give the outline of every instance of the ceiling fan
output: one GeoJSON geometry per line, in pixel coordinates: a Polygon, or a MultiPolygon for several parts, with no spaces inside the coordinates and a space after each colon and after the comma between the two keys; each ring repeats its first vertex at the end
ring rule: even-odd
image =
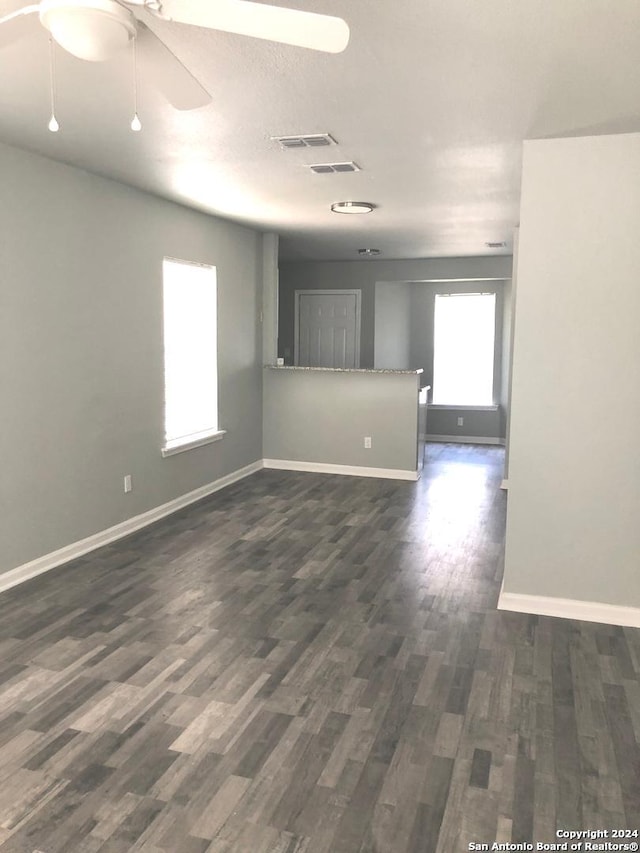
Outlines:
{"type": "Polygon", "coordinates": [[[112,57],[134,40],[139,61],[150,69],[154,84],[177,109],[188,110],[203,106],[211,101],[211,96],[143,21],[145,14],[157,20],[240,34],[296,46],[334,53],[344,51],[349,39],[349,27],[341,18],[243,0],[40,0],[40,2],[16,8],[0,17],[0,23],[8,26],[0,28],[0,46],[21,37],[30,26],[30,15],[37,14],[40,22],[62,48],[80,59],[91,61],[103,61],[112,57]]]}

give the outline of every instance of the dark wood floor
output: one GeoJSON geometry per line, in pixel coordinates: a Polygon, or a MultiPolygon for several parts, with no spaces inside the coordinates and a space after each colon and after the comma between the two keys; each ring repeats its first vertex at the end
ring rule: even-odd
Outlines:
{"type": "Polygon", "coordinates": [[[134,849],[158,853],[457,853],[474,841],[554,841],[556,828],[640,828],[640,630],[497,612],[506,498],[500,490],[502,450],[430,444],[424,478],[418,483],[264,471],[165,521],[0,596],[0,853],[123,853],[134,849]]]}

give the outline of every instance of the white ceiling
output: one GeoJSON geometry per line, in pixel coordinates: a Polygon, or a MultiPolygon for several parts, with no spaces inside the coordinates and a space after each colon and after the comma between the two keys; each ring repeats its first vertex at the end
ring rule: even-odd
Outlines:
{"type": "MultiPolygon", "coordinates": [[[[133,92],[130,54],[102,64],[86,63],[58,51],[58,134],[49,133],[48,36],[33,16],[31,31],[17,43],[3,46],[0,29],[0,139],[212,213],[280,234],[283,259],[357,259],[359,247],[379,247],[386,259],[491,254],[486,241],[505,241],[508,245],[497,253],[510,253],[513,228],[518,219],[522,139],[640,130],[640,4],[635,0],[285,0],[280,4],[344,17],[351,28],[351,41],[344,54],[332,55],[153,20],[149,24],[214,97],[210,106],[186,114],[174,110],[143,79],[139,97],[143,132],[130,132],[133,92]],[[331,132],[338,147],[283,151],[271,136],[331,132]],[[378,206],[371,215],[347,217],[329,212],[331,202],[362,199],[378,206]],[[303,168],[310,163],[355,160],[362,172],[318,176],[303,168]]],[[[15,9],[18,0],[0,0],[0,14],[15,9]]]]}

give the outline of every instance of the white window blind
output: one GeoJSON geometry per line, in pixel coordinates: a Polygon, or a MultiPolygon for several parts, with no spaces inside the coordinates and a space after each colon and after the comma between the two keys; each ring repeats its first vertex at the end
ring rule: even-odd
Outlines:
{"type": "Polygon", "coordinates": [[[435,296],[433,404],[474,406],[493,405],[493,387],[495,328],[495,294],[485,293],[439,294],[435,296]]]}
{"type": "Polygon", "coordinates": [[[165,408],[165,449],[170,450],[211,436],[218,431],[217,330],[216,268],[165,258],[163,265],[164,327],[165,408]]]}

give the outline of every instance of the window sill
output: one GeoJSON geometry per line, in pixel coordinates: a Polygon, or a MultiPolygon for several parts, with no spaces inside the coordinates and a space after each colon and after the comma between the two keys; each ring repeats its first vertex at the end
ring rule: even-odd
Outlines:
{"type": "Polygon", "coordinates": [[[430,409],[455,411],[459,410],[472,411],[479,411],[494,412],[499,409],[499,405],[465,405],[443,404],[439,404],[429,403],[428,405],[430,409]]]}
{"type": "Polygon", "coordinates": [[[161,448],[161,453],[164,458],[174,455],[221,440],[226,434],[226,430],[218,430],[209,434],[191,440],[187,440],[179,444],[169,444],[161,448]]]}

